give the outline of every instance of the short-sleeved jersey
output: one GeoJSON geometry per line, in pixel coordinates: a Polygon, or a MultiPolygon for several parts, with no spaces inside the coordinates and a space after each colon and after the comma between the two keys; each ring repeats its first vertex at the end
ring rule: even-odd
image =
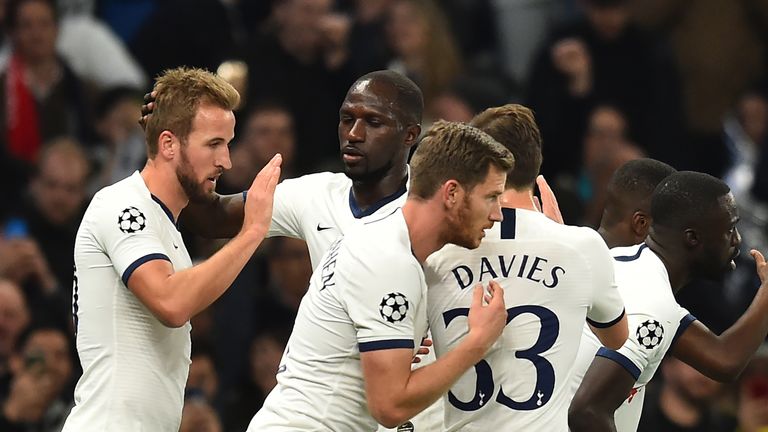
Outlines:
{"type": "Polygon", "coordinates": [[[623,302],[615,286],[610,253],[599,235],[593,229],[560,225],[533,211],[504,208],[504,220],[488,230],[479,248],[470,251],[450,244],[429,257],[424,268],[428,287],[428,315],[437,358],[456,347],[468,332],[467,317],[472,298],[472,287],[481,281],[485,286],[493,278],[504,288],[509,321],[501,336],[482,361],[460,378],[445,397],[445,430],[478,431],[508,430],[533,431],[567,431],[568,388],[571,381],[571,371],[578,347],[585,318],[600,326],[611,326],[624,315],[623,302]]]}
{"type": "Polygon", "coordinates": [[[695,319],[688,311],[677,303],[674,297],[666,268],[658,256],[644,244],[627,247],[618,247],[610,250],[614,260],[616,281],[620,292],[625,301],[630,336],[622,347],[615,351],[604,348],[590,330],[584,325],[582,340],[574,370],[574,379],[571,384],[570,397],[574,395],[595,356],[605,357],[621,365],[635,378],[636,384],[614,415],[617,431],[636,431],[642,411],[646,384],[651,380],[661,361],[675,340],[695,319]]]}
{"type": "Polygon", "coordinates": [[[331,246],[313,273],[308,291],[301,303],[294,328],[277,374],[277,385],[268,396],[262,408],[251,421],[248,431],[298,431],[302,430],[355,431],[371,431],[376,429],[376,422],[368,412],[360,352],[399,348],[416,349],[427,330],[426,307],[426,284],[421,266],[412,254],[408,229],[400,209],[394,209],[390,215],[372,219],[351,229],[331,246]]]}
{"type": "Polygon", "coordinates": [[[352,182],[345,174],[324,172],[285,180],[276,186],[272,222],[267,237],[284,236],[303,239],[307,242],[311,261],[314,268],[333,242],[348,229],[358,223],[362,218],[388,214],[405,203],[407,194],[406,187],[400,190],[363,210],[358,207],[352,192],[352,182]]]}
{"type": "Polygon", "coordinates": [[[75,391],[75,405],[65,424],[64,431],[177,431],[180,424],[184,390],[190,362],[190,323],[178,328],[169,328],[162,324],[126,286],[128,279],[137,268],[148,261],[162,259],[171,262],[175,271],[191,267],[191,260],[169,210],[147,188],[140,174],[136,172],[131,176],[98,192],[94,197],[85,213],[77,234],[74,253],[75,269],[75,283],[73,289],[73,310],[77,335],[77,347],[83,370],[75,391]]]}

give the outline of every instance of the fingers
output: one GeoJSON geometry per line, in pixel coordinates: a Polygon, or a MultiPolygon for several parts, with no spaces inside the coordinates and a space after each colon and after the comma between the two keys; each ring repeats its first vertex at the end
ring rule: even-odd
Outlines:
{"type": "Polygon", "coordinates": [[[537,196],[533,196],[533,203],[536,210],[537,211],[540,213],[542,213],[542,207],[541,202],[537,196]]]}
{"type": "Polygon", "coordinates": [[[424,347],[429,347],[433,345],[433,343],[432,339],[426,338],[424,338],[421,343],[421,346],[424,347]]]}
{"type": "Polygon", "coordinates": [[[751,255],[754,259],[758,267],[766,264],[766,260],[762,253],[756,249],[752,249],[750,252],[751,255]]]}
{"type": "Polygon", "coordinates": [[[481,283],[475,285],[473,292],[473,296],[471,306],[474,309],[482,307],[482,302],[484,291],[484,289],[481,283]]]}
{"type": "Polygon", "coordinates": [[[492,297],[490,301],[488,301],[489,306],[498,306],[499,304],[504,308],[504,291],[502,287],[498,283],[496,280],[491,280],[489,283],[489,290],[492,297]]]}
{"type": "Polygon", "coordinates": [[[557,200],[554,193],[545,178],[541,174],[535,179],[540,192],[541,198],[541,212],[545,214],[549,218],[561,224],[564,223],[557,200]]]}

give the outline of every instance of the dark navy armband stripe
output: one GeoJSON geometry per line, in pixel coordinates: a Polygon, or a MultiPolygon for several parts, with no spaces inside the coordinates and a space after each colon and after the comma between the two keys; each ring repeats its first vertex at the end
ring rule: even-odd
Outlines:
{"type": "Polygon", "coordinates": [[[588,323],[592,326],[596,328],[607,328],[612,326],[618,323],[625,315],[625,310],[622,310],[622,312],[618,317],[611,321],[606,323],[602,323],[595,321],[594,321],[587,317],[586,319],[588,323]]]}
{"type": "Polygon", "coordinates": [[[671,344],[674,344],[677,340],[693,322],[697,320],[696,317],[689,313],[680,320],[680,323],[674,336],[671,344]]]}
{"type": "Polygon", "coordinates": [[[631,374],[636,381],[639,378],[641,371],[634,363],[625,356],[619,352],[608,349],[604,347],[600,347],[596,355],[597,356],[603,357],[613,361],[620,365],[631,374]]]}
{"type": "Polygon", "coordinates": [[[129,279],[133,272],[139,267],[145,263],[154,260],[162,259],[170,262],[169,257],[164,254],[158,253],[152,253],[144,256],[136,260],[131,264],[127,267],[122,276],[122,280],[126,287],[129,279]]]}
{"type": "Polygon", "coordinates": [[[414,349],[414,341],[411,339],[394,339],[392,340],[383,340],[368,342],[363,342],[359,343],[359,352],[367,352],[371,351],[391,349],[405,348],[414,349]]]}

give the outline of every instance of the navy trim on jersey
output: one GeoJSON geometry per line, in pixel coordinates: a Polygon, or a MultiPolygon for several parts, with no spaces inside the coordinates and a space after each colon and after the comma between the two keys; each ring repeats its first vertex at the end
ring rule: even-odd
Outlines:
{"type": "Polygon", "coordinates": [[[247,201],[247,195],[248,191],[247,190],[243,190],[245,191],[242,191],[242,195],[244,203],[247,201]]]}
{"type": "Polygon", "coordinates": [[[151,198],[160,205],[161,208],[171,221],[178,230],[178,227],[176,221],[175,221],[172,213],[164,203],[157,197],[153,194],[151,194],[151,198]]]}
{"type": "Polygon", "coordinates": [[[648,246],[647,244],[643,243],[639,248],[636,254],[635,255],[627,256],[620,256],[614,257],[615,260],[621,262],[628,262],[636,260],[639,258],[643,250],[644,250],[649,247],[648,246]]]}
{"type": "Polygon", "coordinates": [[[129,279],[133,272],[139,267],[145,263],[150,261],[160,259],[165,260],[171,262],[170,258],[164,254],[160,253],[152,253],[139,258],[127,267],[122,276],[122,281],[126,286],[129,279]]]}
{"type": "Polygon", "coordinates": [[[359,343],[359,352],[366,352],[379,350],[394,349],[403,348],[414,349],[414,341],[411,339],[394,339],[392,340],[382,340],[369,342],[365,342],[359,343]]]}
{"type": "Polygon", "coordinates": [[[618,317],[611,321],[606,323],[599,323],[601,322],[594,321],[587,317],[586,319],[588,323],[592,326],[596,328],[607,328],[612,326],[618,323],[625,315],[625,310],[622,310],[622,312],[618,317]]]}
{"type": "Polygon", "coordinates": [[[672,342],[673,345],[682,334],[693,322],[697,320],[696,317],[689,313],[680,320],[680,323],[674,336],[672,342]]]}
{"type": "Polygon", "coordinates": [[[608,349],[604,347],[600,347],[596,355],[597,356],[603,357],[613,361],[620,365],[631,374],[636,381],[639,377],[641,372],[639,368],[630,360],[625,356],[619,352],[608,349]]]}
{"type": "Polygon", "coordinates": [[[350,209],[354,217],[358,219],[373,214],[382,207],[398,198],[407,192],[406,184],[394,193],[379,200],[364,210],[360,209],[354,197],[352,188],[350,188],[349,195],[349,203],[350,209]]]}
{"type": "Polygon", "coordinates": [[[516,210],[512,208],[501,208],[503,219],[501,223],[501,239],[514,239],[516,230],[516,210]]]}

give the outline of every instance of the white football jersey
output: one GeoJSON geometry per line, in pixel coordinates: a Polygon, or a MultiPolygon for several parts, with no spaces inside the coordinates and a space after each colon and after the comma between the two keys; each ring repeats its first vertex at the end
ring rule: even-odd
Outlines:
{"type": "Polygon", "coordinates": [[[438,357],[456,347],[468,332],[467,317],[472,300],[472,287],[480,281],[485,286],[494,278],[504,289],[508,315],[507,328],[482,361],[461,377],[444,398],[446,431],[567,431],[568,389],[572,378],[571,371],[581,337],[581,329],[586,318],[598,326],[610,326],[622,318],[624,305],[615,285],[610,253],[600,237],[593,229],[556,224],[539,212],[503,208],[504,220],[488,230],[479,248],[470,250],[450,244],[429,257],[425,266],[426,279],[429,286],[428,315],[436,352],[438,357]]]}
{"type": "Polygon", "coordinates": [[[619,364],[637,380],[635,385],[614,415],[617,431],[624,432],[637,431],[645,394],[645,385],[650,381],[662,360],[674,341],[695,319],[688,311],[677,303],[674,297],[666,268],[658,256],[644,243],[629,247],[618,247],[610,250],[614,258],[615,275],[619,290],[625,301],[629,330],[627,342],[617,352],[603,347],[586,325],[583,329],[583,334],[570,391],[571,400],[595,356],[605,357],[619,364]]]}
{"type": "Polygon", "coordinates": [[[378,425],[368,411],[360,359],[360,352],[398,348],[417,349],[427,330],[426,307],[426,285],[421,265],[412,254],[408,230],[401,209],[395,209],[389,215],[371,219],[351,229],[331,246],[312,276],[308,291],[301,303],[293,330],[277,375],[278,384],[268,396],[261,410],[254,416],[248,429],[253,432],[274,431],[324,430],[333,431],[374,431],[378,425]]]}
{"type": "Polygon", "coordinates": [[[85,213],[77,234],[74,253],[75,267],[75,283],[73,289],[73,311],[77,335],[77,348],[83,372],[75,390],[75,405],[65,424],[64,431],[76,432],[89,431],[179,431],[184,391],[190,362],[190,323],[178,328],[169,328],[162,324],[126,286],[129,277],[141,265],[152,260],[161,259],[169,261],[176,271],[191,267],[191,260],[170,212],[147,188],[140,174],[136,172],[131,176],[98,192],[94,197],[85,213]]]}
{"type": "Polygon", "coordinates": [[[373,215],[386,215],[404,204],[407,196],[406,187],[372,205],[364,211],[357,206],[352,193],[352,182],[345,174],[325,172],[285,180],[276,186],[272,219],[267,237],[284,236],[302,239],[307,242],[313,269],[317,266],[321,258],[335,240],[363,218],[373,215]]]}

